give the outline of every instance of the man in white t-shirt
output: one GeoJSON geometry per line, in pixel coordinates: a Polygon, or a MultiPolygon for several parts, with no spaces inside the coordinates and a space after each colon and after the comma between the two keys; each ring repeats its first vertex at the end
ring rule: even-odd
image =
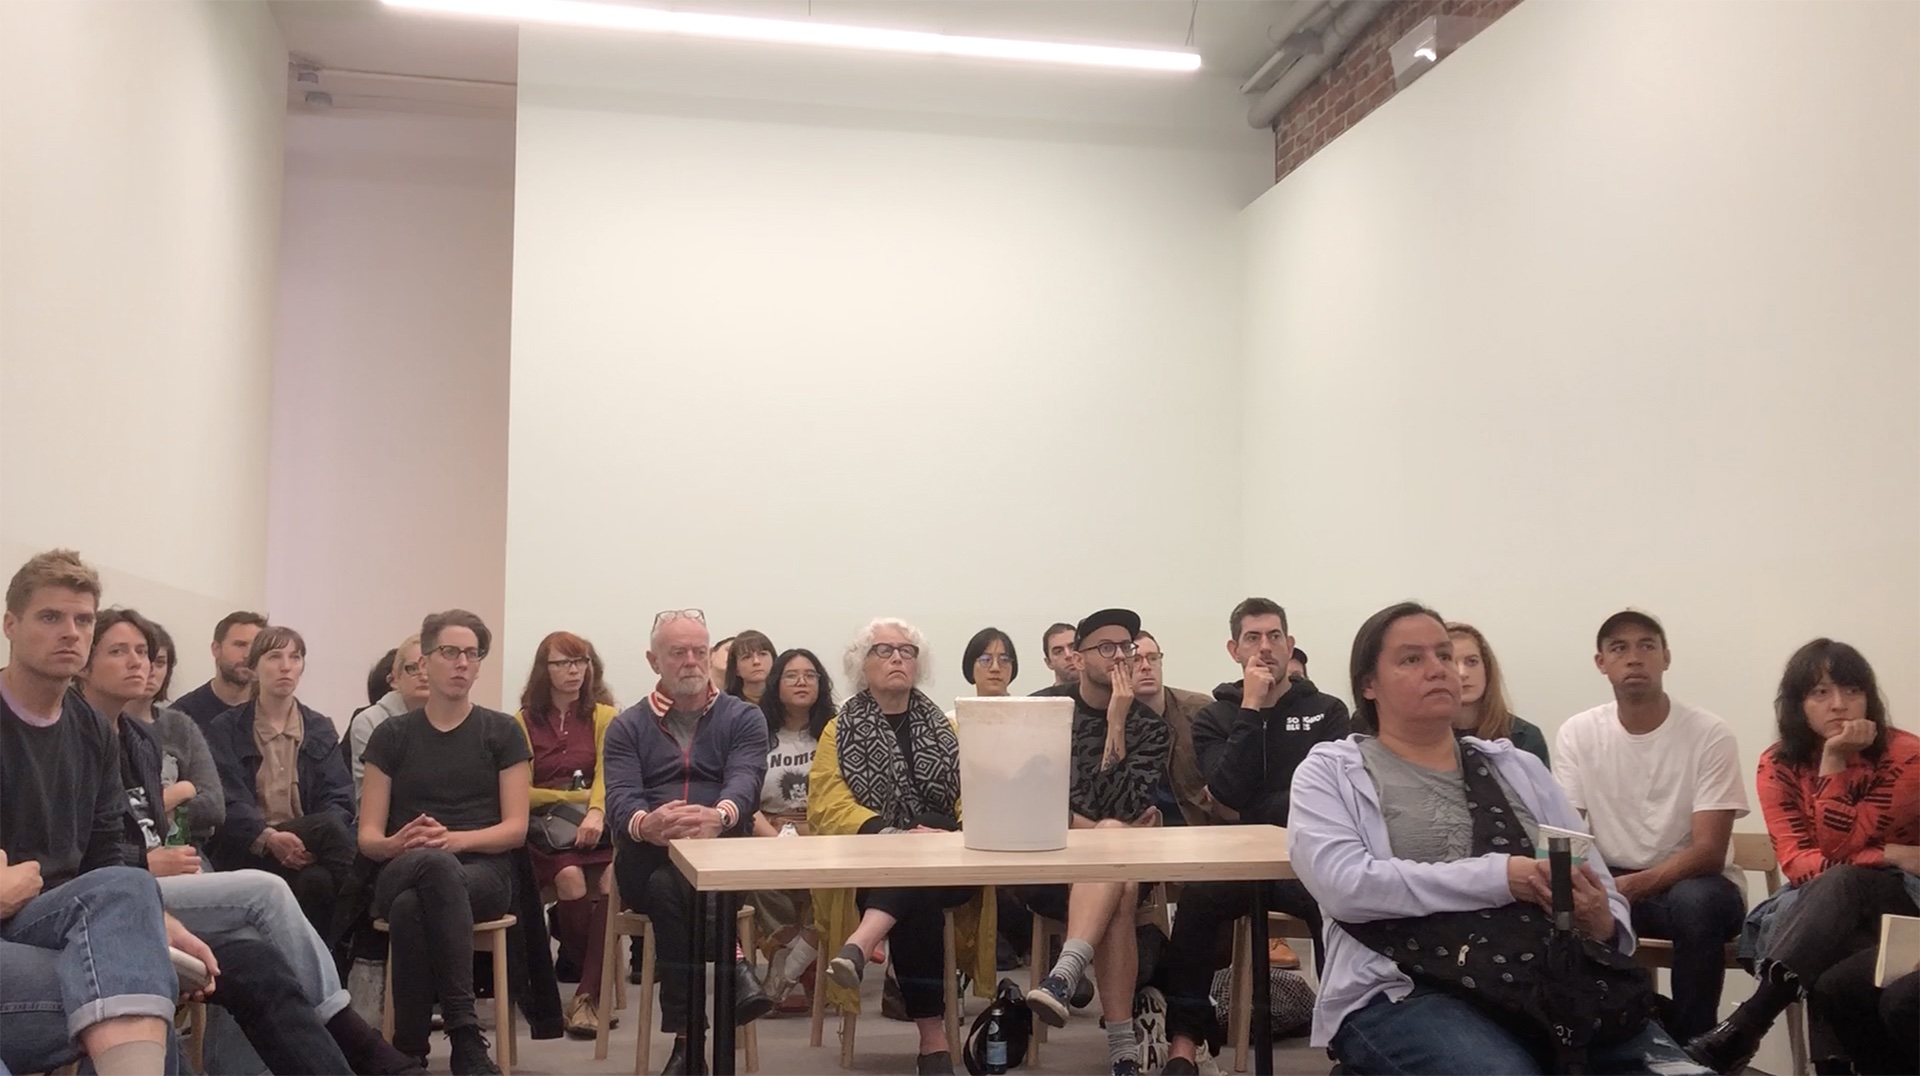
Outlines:
{"type": "Polygon", "coordinates": [[[1560,729],[1553,754],[1553,771],[1575,807],[1585,815],[1600,852],[1631,905],[1635,933],[1672,941],[1672,1006],[1666,1030],[1683,1043],[1714,1025],[1724,978],[1724,943],[1736,936],[1745,915],[1744,879],[1728,857],[1732,823],[1749,809],[1736,738],[1727,724],[1715,715],[1668,698],[1662,679],[1672,660],[1663,628],[1652,616],[1631,610],[1609,616],[1598,631],[1595,664],[1612,684],[1615,701],[1571,717],[1560,729]]]}

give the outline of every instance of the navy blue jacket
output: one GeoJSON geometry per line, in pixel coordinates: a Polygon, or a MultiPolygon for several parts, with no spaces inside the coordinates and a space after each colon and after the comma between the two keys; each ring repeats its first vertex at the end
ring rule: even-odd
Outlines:
{"type": "Polygon", "coordinates": [[[731,695],[719,694],[698,721],[691,750],[683,750],[664,726],[659,712],[671,704],[656,693],[617,716],[607,728],[603,745],[607,828],[627,840],[630,821],[637,810],[651,810],[675,800],[716,807],[724,800],[732,803],[736,821],[730,834],[750,833],[753,814],[758,808],[767,765],[767,723],[762,709],[731,695]]]}
{"type": "MultiPolygon", "coordinates": [[[[255,704],[250,702],[226,711],[206,725],[206,736],[221,777],[226,803],[226,820],[210,841],[209,851],[220,869],[237,869],[250,863],[250,849],[266,827],[259,804],[256,785],[262,754],[254,739],[255,704]]],[[[338,735],[331,719],[301,704],[296,704],[304,731],[297,762],[298,788],[303,816],[334,811],[352,832],[355,814],[352,782],[339,749],[338,735]]]]}

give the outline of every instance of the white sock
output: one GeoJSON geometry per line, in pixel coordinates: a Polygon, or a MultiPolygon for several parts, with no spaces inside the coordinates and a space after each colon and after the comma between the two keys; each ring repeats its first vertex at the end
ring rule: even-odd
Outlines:
{"type": "Polygon", "coordinates": [[[789,945],[782,973],[784,978],[790,981],[799,981],[804,974],[817,960],[817,949],[803,937],[798,937],[789,945]]]}

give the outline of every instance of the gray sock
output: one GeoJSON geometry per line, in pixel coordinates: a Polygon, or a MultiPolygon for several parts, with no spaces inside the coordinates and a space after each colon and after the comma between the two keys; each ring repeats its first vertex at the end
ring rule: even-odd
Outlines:
{"type": "Polygon", "coordinates": [[[1092,960],[1094,953],[1093,946],[1088,942],[1076,939],[1067,941],[1063,944],[1060,958],[1052,970],[1052,974],[1059,975],[1065,979],[1070,990],[1078,986],[1092,960]]]}
{"type": "Polygon", "coordinates": [[[1106,1027],[1110,1064],[1125,1059],[1131,1059],[1138,1063],[1138,1050],[1134,1030],[1134,1020],[1129,1019],[1122,1021],[1108,1021],[1106,1027]]]}

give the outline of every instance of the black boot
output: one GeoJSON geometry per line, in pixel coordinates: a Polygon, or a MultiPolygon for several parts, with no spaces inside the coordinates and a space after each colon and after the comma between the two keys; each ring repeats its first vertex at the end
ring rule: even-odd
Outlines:
{"type": "Polygon", "coordinates": [[[477,1027],[463,1027],[450,1032],[451,1052],[449,1071],[455,1076],[499,1076],[501,1071],[489,1055],[489,1044],[477,1027]]]}
{"type": "Polygon", "coordinates": [[[774,1008],[775,1002],[765,991],[754,974],[750,965],[743,961],[735,961],[733,972],[736,984],[735,1025],[745,1025],[768,1014],[774,1008]]]}
{"type": "Polygon", "coordinates": [[[705,1076],[706,1069],[703,1058],[690,1058],[687,1039],[684,1035],[675,1037],[673,1050],[660,1076],[705,1076]]]}
{"type": "Polygon", "coordinates": [[[1757,986],[1753,995],[1739,1006],[1728,1018],[1686,1044],[1686,1052],[1696,1062],[1725,1076],[1742,1071],[1751,1060],[1777,1017],[1802,994],[1799,977],[1778,962],[1764,961],[1756,969],[1757,986]]]}

